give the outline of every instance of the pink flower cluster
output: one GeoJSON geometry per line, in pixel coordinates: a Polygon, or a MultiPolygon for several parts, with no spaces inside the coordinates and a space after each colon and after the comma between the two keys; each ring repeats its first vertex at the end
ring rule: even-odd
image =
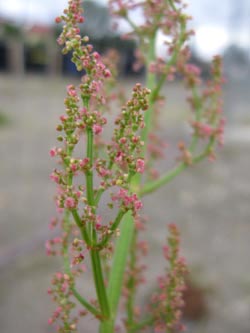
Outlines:
{"type": "Polygon", "coordinates": [[[139,158],[139,159],[136,160],[136,172],[138,173],[142,173],[140,174],[144,173],[145,167],[145,163],[144,159],[139,158]]]}
{"type": "Polygon", "coordinates": [[[144,144],[138,133],[145,126],[144,121],[143,113],[148,107],[147,97],[150,93],[149,89],[143,88],[137,83],[133,90],[132,98],[129,100],[123,108],[121,113],[115,121],[116,126],[114,132],[113,141],[109,148],[109,154],[111,161],[119,166],[123,170],[133,175],[135,173],[143,173],[145,168],[145,164],[144,160],[141,156],[144,144]]]}
{"type": "Polygon", "coordinates": [[[56,203],[58,208],[62,208],[70,210],[75,209],[78,207],[79,199],[82,198],[83,198],[83,191],[81,191],[77,189],[73,186],[72,188],[68,188],[67,186],[63,186],[62,183],[59,188],[58,186],[58,194],[56,197],[56,203]]]}
{"type": "Polygon", "coordinates": [[[184,330],[184,326],[180,323],[181,317],[181,309],[184,304],[182,295],[185,289],[185,278],[187,274],[187,269],[185,261],[179,254],[179,248],[180,244],[179,231],[175,224],[170,224],[168,228],[169,230],[168,245],[163,248],[163,253],[166,260],[169,264],[169,268],[165,276],[159,277],[158,282],[159,290],[152,296],[152,308],[155,318],[155,332],[172,332],[184,330]]]}
{"type": "MultiPolygon", "coordinates": [[[[192,97],[188,98],[191,106],[195,114],[199,114],[198,120],[196,116],[196,119],[190,123],[194,130],[194,135],[203,139],[207,139],[212,140],[222,146],[223,142],[224,127],[225,121],[222,115],[222,101],[221,97],[222,93],[222,85],[224,81],[222,74],[221,61],[220,57],[214,57],[212,64],[211,72],[212,78],[207,82],[206,86],[203,91],[201,96],[198,96],[197,93],[192,97]]],[[[195,76],[198,77],[199,73],[198,71],[193,71],[195,76]]],[[[201,80],[197,78],[196,80],[201,80]]],[[[211,151],[212,155],[214,153],[211,151]]]]}
{"type": "MultiPolygon", "coordinates": [[[[68,7],[60,17],[56,18],[56,23],[65,22],[63,30],[57,41],[63,47],[62,54],[71,53],[73,62],[79,72],[84,73],[78,86],[68,84],[65,102],[65,114],[61,115],[57,128],[60,147],[53,147],[49,152],[51,157],[55,157],[59,165],[49,176],[57,184],[57,194],[55,198],[58,212],[64,212],[60,219],[52,219],[51,229],[58,225],[61,229],[61,237],[55,237],[46,243],[47,255],[62,255],[64,260],[64,273],[56,273],[52,281],[52,288],[48,291],[58,306],[49,321],[50,325],[60,320],[62,324],[57,326],[58,332],[76,332],[78,318],[72,296],[101,322],[101,329],[106,320],[112,327],[112,319],[113,308],[109,309],[109,303],[116,303],[111,297],[119,295],[118,287],[124,282],[124,294],[127,299],[128,317],[124,320],[127,330],[133,331],[140,326],[140,310],[134,304],[135,290],[144,280],[143,273],[145,266],[138,261],[138,253],[144,255],[148,252],[147,244],[138,240],[138,232],[144,228],[139,214],[143,206],[140,196],[162,185],[175,176],[177,168],[156,182],[142,176],[146,171],[156,178],[157,172],[151,166],[156,158],[163,156],[165,146],[156,134],[159,125],[153,118],[163,106],[164,100],[161,93],[165,80],[173,81],[179,72],[190,92],[189,102],[193,113],[192,121],[193,135],[189,148],[181,141],[179,145],[181,166],[188,166],[208,155],[212,158],[214,143],[222,143],[224,121],[221,115],[221,63],[218,57],[213,60],[212,69],[212,78],[202,91],[200,70],[189,62],[191,55],[187,42],[192,32],[187,29],[188,16],[183,12],[184,5],[181,0],[147,0],[143,1],[131,0],[110,0],[111,6],[116,15],[128,20],[140,44],[137,54],[137,67],[146,62],[148,84],[152,90],[144,88],[138,83],[134,86],[131,99],[121,98],[121,112],[115,120],[113,136],[105,143],[103,133],[107,120],[103,113],[103,109],[109,109],[108,104],[118,93],[108,94],[107,90],[113,79],[114,70],[108,68],[99,53],[95,51],[87,36],[81,37],[79,24],[84,22],[80,0],[68,0],[68,7]],[[127,230],[120,243],[130,238],[129,249],[124,247],[116,258],[123,256],[124,267],[113,265],[115,274],[105,274],[109,269],[106,258],[114,251],[113,237],[120,236],[119,226],[128,211],[132,214],[135,224],[134,235],[127,230]],[[77,277],[85,270],[83,265],[86,255],[90,255],[97,299],[89,302],[79,295],[75,287],[77,277]],[[106,295],[106,276],[117,276],[116,267],[126,270],[125,278],[120,276],[113,296],[106,295]],[[153,50],[158,31],[164,32],[166,39],[165,57],[157,58],[153,50]],[[100,202],[106,201],[105,195],[112,193],[107,205],[110,209],[115,208],[108,219],[100,215],[100,202]],[[140,26],[132,22],[128,11],[138,8],[146,18],[140,26]],[[127,252],[131,251],[127,271],[125,265],[127,252]],[[144,113],[147,109],[147,114],[144,123],[144,113]]],[[[183,303],[182,295],[185,285],[186,263],[179,253],[180,240],[178,228],[173,223],[169,228],[168,245],[163,248],[163,254],[168,264],[168,271],[158,279],[158,290],[153,296],[150,317],[152,321],[147,321],[145,325],[154,328],[156,332],[173,332],[184,329],[180,322],[183,303]]],[[[85,315],[86,311],[81,311],[80,315],[85,315]]]]}
{"type": "Polygon", "coordinates": [[[141,201],[137,196],[136,194],[129,194],[128,190],[126,189],[120,188],[117,194],[113,194],[111,197],[111,198],[113,202],[118,201],[120,202],[120,208],[125,210],[126,211],[131,210],[134,216],[135,215],[136,216],[138,211],[141,209],[142,209],[143,205],[141,201]]]}
{"type": "Polygon", "coordinates": [[[69,331],[70,332],[76,332],[78,319],[75,315],[71,320],[68,316],[75,307],[75,303],[71,302],[71,296],[72,278],[68,274],[64,274],[60,272],[56,272],[52,280],[52,288],[48,289],[48,294],[51,295],[52,299],[58,303],[58,306],[54,312],[52,316],[48,321],[50,325],[56,322],[58,323],[57,328],[57,332],[62,333],[69,331]]]}
{"type": "MultiPolygon", "coordinates": [[[[72,61],[75,65],[78,71],[85,71],[86,73],[82,78],[82,82],[80,85],[81,96],[85,103],[89,104],[93,108],[106,103],[106,99],[103,85],[103,81],[111,78],[111,72],[102,61],[100,54],[93,50],[93,45],[88,44],[89,40],[88,36],[81,37],[80,30],[78,25],[84,21],[84,18],[81,16],[83,12],[81,5],[81,1],[77,0],[69,0],[69,6],[61,17],[56,19],[57,22],[64,22],[65,24],[62,32],[58,39],[58,43],[65,46],[64,47],[62,52],[65,54],[72,51],[72,61]]],[[[69,96],[73,97],[76,93],[75,90],[69,87],[68,92],[69,96]]],[[[94,131],[100,133],[100,129],[96,128],[94,131]]],[[[96,124],[100,126],[102,124],[96,124]]]]}

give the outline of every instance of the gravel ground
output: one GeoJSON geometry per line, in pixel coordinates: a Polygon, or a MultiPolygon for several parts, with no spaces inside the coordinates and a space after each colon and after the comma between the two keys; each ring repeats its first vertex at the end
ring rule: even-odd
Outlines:
{"type": "MultiPolygon", "coordinates": [[[[189,169],[166,187],[145,198],[145,209],[150,221],[145,236],[150,238],[151,253],[148,262],[151,267],[146,277],[153,288],[155,276],[161,271],[163,263],[158,257],[160,245],[165,239],[165,223],[176,221],[182,229],[183,251],[189,263],[193,278],[204,289],[209,309],[208,315],[203,321],[188,324],[188,332],[196,333],[250,333],[250,263],[249,259],[250,241],[250,213],[249,204],[250,192],[249,155],[250,133],[249,97],[248,84],[229,84],[225,91],[225,105],[228,122],[225,146],[218,156],[217,163],[202,162],[199,166],[189,169]]],[[[46,323],[52,307],[46,293],[51,274],[61,265],[57,260],[45,257],[43,244],[48,234],[47,224],[54,211],[52,200],[54,187],[47,178],[53,165],[48,156],[48,149],[55,144],[55,134],[54,130],[58,115],[62,112],[65,84],[71,80],[34,77],[17,78],[1,75],[0,80],[0,111],[7,115],[9,122],[5,127],[0,127],[0,152],[1,156],[0,173],[1,184],[0,191],[1,228],[0,237],[0,333],[38,333],[53,332],[46,323]]],[[[172,96],[169,101],[170,114],[164,115],[162,120],[167,124],[167,131],[163,133],[164,137],[175,142],[179,136],[186,135],[186,127],[181,125],[179,121],[186,113],[181,94],[182,90],[177,84],[167,88],[172,96]]],[[[88,319],[82,332],[91,333],[96,331],[93,320],[88,319]]],[[[90,289],[90,282],[87,277],[85,284],[86,291],[90,289]]],[[[174,155],[170,146],[169,155],[174,155]]]]}

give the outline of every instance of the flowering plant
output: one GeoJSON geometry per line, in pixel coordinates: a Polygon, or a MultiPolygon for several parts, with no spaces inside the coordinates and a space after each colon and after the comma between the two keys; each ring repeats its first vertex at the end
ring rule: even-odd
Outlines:
{"type": "Polygon", "coordinates": [[[68,7],[60,17],[56,18],[56,23],[64,22],[63,30],[57,41],[63,47],[63,55],[72,51],[72,60],[78,71],[84,72],[79,86],[68,85],[65,101],[65,114],[60,117],[60,122],[57,128],[60,146],[50,149],[50,156],[57,158],[58,167],[54,169],[50,177],[57,185],[56,203],[59,217],[51,220],[51,228],[58,226],[61,230],[61,236],[47,241],[47,253],[53,255],[62,255],[64,264],[63,271],[54,275],[49,293],[58,305],[48,322],[56,324],[58,332],[76,332],[79,318],[89,313],[100,322],[100,333],[112,333],[117,329],[116,322],[121,294],[125,299],[124,329],[129,333],[141,331],[151,327],[157,332],[175,332],[182,329],[181,320],[182,294],[185,285],[184,278],[187,270],[185,262],[179,253],[179,231],[173,223],[169,227],[168,243],[162,251],[168,264],[168,269],[158,282],[158,288],[152,296],[150,303],[144,308],[145,314],[136,311],[135,296],[137,287],[143,280],[143,267],[138,262],[138,253],[147,253],[147,244],[138,240],[138,235],[143,226],[143,222],[140,213],[143,206],[142,197],[174,179],[180,172],[206,158],[214,159],[215,146],[222,143],[223,126],[224,122],[221,113],[221,62],[219,57],[214,58],[211,71],[212,77],[205,86],[201,85],[200,69],[189,63],[190,53],[187,43],[193,32],[187,29],[188,16],[184,12],[185,7],[180,0],[147,0],[139,2],[132,0],[110,0],[112,14],[126,20],[133,30],[129,35],[138,41],[137,65],[144,64],[146,69],[146,89],[139,82],[134,86],[131,97],[120,107],[120,111],[114,122],[113,134],[107,143],[102,136],[108,121],[104,111],[110,109],[116,95],[110,88],[114,82],[115,69],[94,50],[87,36],[81,36],[79,24],[84,23],[83,11],[80,0],[68,0],[68,7]],[[190,144],[179,143],[180,156],[175,167],[160,176],[155,174],[153,167],[156,159],[160,157],[162,144],[154,132],[156,125],[155,115],[164,107],[164,99],[161,94],[165,82],[173,80],[177,74],[180,75],[190,93],[188,100],[192,113],[191,127],[192,135],[190,144]],[[96,299],[88,300],[78,292],[77,283],[84,273],[84,263],[89,256],[96,293],[96,299]],[[159,31],[167,36],[165,60],[157,57],[155,49],[157,35],[159,31]],[[141,25],[137,25],[131,20],[130,9],[139,8],[145,19],[141,25]],[[100,213],[100,208],[106,200],[111,217],[108,222],[100,213]],[[78,304],[82,308],[77,312],[78,304]],[[111,265],[107,264],[111,257],[111,265]]]}

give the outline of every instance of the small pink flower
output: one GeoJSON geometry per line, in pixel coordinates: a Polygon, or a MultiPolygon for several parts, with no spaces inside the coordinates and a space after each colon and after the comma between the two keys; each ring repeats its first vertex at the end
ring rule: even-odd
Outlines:
{"type": "Polygon", "coordinates": [[[59,16],[55,18],[55,22],[57,23],[61,23],[62,22],[62,18],[59,16]]]}
{"type": "Polygon", "coordinates": [[[102,167],[99,167],[98,172],[101,177],[105,177],[110,175],[111,173],[111,171],[102,167]]]}
{"type": "Polygon", "coordinates": [[[92,56],[93,54],[93,56],[96,60],[100,59],[100,54],[97,52],[93,52],[92,56]]]}
{"type": "Polygon", "coordinates": [[[79,198],[80,198],[82,194],[82,192],[80,191],[76,191],[75,193],[78,199],[79,198]]]}
{"type": "Polygon", "coordinates": [[[76,201],[75,199],[71,197],[67,197],[64,203],[65,208],[71,209],[76,207],[76,201]]]}
{"type": "Polygon", "coordinates": [[[61,115],[60,118],[61,121],[64,122],[67,120],[67,116],[63,115],[61,115]]]}
{"type": "Polygon", "coordinates": [[[123,159],[124,155],[124,153],[120,151],[118,151],[115,159],[116,162],[121,163],[123,159]]]}
{"type": "Polygon", "coordinates": [[[75,88],[73,85],[68,85],[67,87],[67,91],[68,95],[72,97],[76,97],[77,95],[75,88]]]}
{"type": "Polygon", "coordinates": [[[83,168],[89,163],[89,159],[88,158],[84,158],[84,159],[79,161],[79,164],[81,168],[83,168]]]}
{"type": "Polygon", "coordinates": [[[104,73],[104,77],[107,78],[111,77],[111,72],[109,71],[111,70],[105,69],[104,73]]]}
{"type": "Polygon", "coordinates": [[[81,108],[79,112],[81,116],[88,114],[87,113],[87,109],[88,108],[85,107],[81,108]]]}
{"type": "Polygon", "coordinates": [[[122,137],[120,140],[120,141],[121,144],[125,144],[127,142],[127,138],[126,137],[122,137]]]}
{"type": "Polygon", "coordinates": [[[54,319],[50,318],[48,320],[48,324],[51,325],[52,325],[54,321],[52,320],[54,319]]]}
{"type": "Polygon", "coordinates": [[[51,247],[51,242],[50,241],[46,241],[45,245],[46,253],[47,256],[50,256],[52,252],[51,247]]]}
{"type": "Polygon", "coordinates": [[[51,152],[49,152],[51,157],[55,157],[57,155],[57,151],[56,147],[54,147],[49,151],[51,152]]]}
{"type": "Polygon", "coordinates": [[[62,214],[63,212],[63,208],[57,206],[56,209],[57,213],[62,214]]]}
{"type": "Polygon", "coordinates": [[[200,124],[200,127],[199,127],[201,134],[208,137],[212,135],[211,134],[213,133],[213,128],[210,126],[206,124],[200,124]]]}
{"type": "Polygon", "coordinates": [[[50,174],[50,179],[56,183],[58,184],[59,182],[59,177],[60,176],[56,175],[54,172],[50,174]]]}
{"type": "Polygon", "coordinates": [[[169,257],[169,247],[170,246],[166,245],[164,246],[163,247],[163,254],[166,260],[167,259],[168,261],[169,257]]]}
{"type": "Polygon", "coordinates": [[[136,200],[134,203],[134,206],[136,210],[140,210],[143,206],[142,202],[140,200],[136,200]]]}
{"type": "Polygon", "coordinates": [[[100,71],[104,71],[105,69],[105,65],[103,63],[99,62],[98,64],[97,62],[97,67],[100,71]]]}
{"type": "Polygon", "coordinates": [[[96,221],[95,225],[96,229],[97,230],[101,229],[102,225],[102,217],[99,215],[96,216],[96,221]]]}
{"type": "Polygon", "coordinates": [[[62,20],[61,17],[56,17],[55,20],[56,23],[61,23],[62,20]]]}
{"type": "Polygon", "coordinates": [[[58,244],[62,243],[62,239],[59,237],[55,237],[54,239],[53,237],[53,242],[54,244],[58,244]]]}
{"type": "Polygon", "coordinates": [[[101,134],[103,129],[102,126],[101,126],[98,124],[94,124],[92,128],[93,131],[95,135],[101,134]]]}
{"type": "Polygon", "coordinates": [[[49,296],[50,295],[53,293],[51,288],[48,288],[47,292],[49,296]]]}
{"type": "Polygon", "coordinates": [[[76,172],[78,168],[77,164],[72,164],[71,166],[71,170],[74,172],[76,172]]]}
{"type": "Polygon", "coordinates": [[[186,64],[186,71],[191,74],[193,74],[199,76],[201,72],[200,68],[193,64],[186,64]]]}
{"type": "Polygon", "coordinates": [[[95,224],[96,230],[100,230],[102,226],[102,224],[101,223],[97,223],[95,224]]]}
{"type": "Polygon", "coordinates": [[[63,278],[63,274],[60,272],[58,272],[55,274],[57,279],[59,279],[59,280],[63,278]]]}
{"type": "Polygon", "coordinates": [[[139,173],[143,173],[145,169],[145,163],[143,159],[138,159],[136,162],[136,171],[139,173]]]}
{"type": "Polygon", "coordinates": [[[102,82],[99,80],[93,80],[90,86],[91,91],[94,93],[98,93],[100,90],[102,86],[102,82]]]}
{"type": "Polygon", "coordinates": [[[80,16],[78,19],[79,24],[80,23],[83,23],[84,21],[84,17],[80,16]]]}
{"type": "Polygon", "coordinates": [[[56,316],[59,316],[60,314],[63,310],[64,309],[60,306],[56,308],[55,312],[54,312],[56,316]]]}
{"type": "Polygon", "coordinates": [[[49,225],[49,229],[52,230],[54,229],[57,224],[57,219],[55,218],[51,218],[49,225]]]}

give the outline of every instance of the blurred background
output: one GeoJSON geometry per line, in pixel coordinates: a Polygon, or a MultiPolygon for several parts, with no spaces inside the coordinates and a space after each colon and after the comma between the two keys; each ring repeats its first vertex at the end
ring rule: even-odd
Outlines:
{"type": "MultiPolygon", "coordinates": [[[[193,16],[192,26],[197,32],[191,43],[193,61],[201,66],[205,77],[213,54],[220,53],[224,60],[224,69],[227,82],[224,88],[224,105],[226,121],[225,146],[219,151],[216,163],[206,162],[189,169],[166,187],[145,199],[145,213],[153,223],[148,223],[145,238],[149,237],[151,251],[148,260],[150,268],[147,276],[150,288],[154,288],[156,276],[162,271],[163,263],[159,257],[160,245],[164,243],[166,223],[176,221],[182,230],[183,252],[189,264],[193,288],[192,301],[187,300],[186,322],[189,333],[250,333],[250,263],[249,259],[250,243],[250,176],[249,172],[250,150],[250,0],[187,0],[189,13],[193,16]]],[[[52,199],[55,189],[49,180],[49,175],[54,166],[49,157],[48,151],[56,142],[55,126],[59,115],[63,113],[64,107],[65,86],[69,83],[77,83],[79,78],[68,56],[62,56],[55,42],[61,28],[54,25],[54,17],[60,15],[67,2],[63,0],[0,0],[0,178],[1,182],[0,191],[0,333],[54,332],[46,323],[54,306],[46,293],[52,273],[61,267],[60,260],[45,257],[44,242],[49,237],[48,222],[55,212],[52,199]]],[[[86,22],[82,28],[84,34],[88,34],[95,48],[102,53],[113,47],[120,53],[119,80],[128,92],[135,82],[143,79],[143,71],[136,74],[133,70],[135,44],[129,41],[122,40],[119,36],[129,28],[120,21],[118,31],[114,32],[106,1],[85,1],[85,12],[86,22]]],[[[160,134],[169,144],[167,151],[168,161],[176,158],[176,142],[188,134],[187,121],[188,107],[185,101],[185,92],[178,81],[165,86],[169,110],[162,116],[161,123],[165,125],[160,134]]],[[[96,331],[93,319],[89,318],[84,326],[83,333],[91,333],[96,331]]],[[[83,285],[87,293],[91,290],[88,273],[83,285]]],[[[165,170],[167,162],[162,161],[160,168],[165,170]]],[[[156,52],[162,53],[160,40],[156,52]]],[[[141,291],[141,298],[146,297],[145,291],[141,291]]],[[[134,13],[134,19],[141,19],[134,13]]]]}

